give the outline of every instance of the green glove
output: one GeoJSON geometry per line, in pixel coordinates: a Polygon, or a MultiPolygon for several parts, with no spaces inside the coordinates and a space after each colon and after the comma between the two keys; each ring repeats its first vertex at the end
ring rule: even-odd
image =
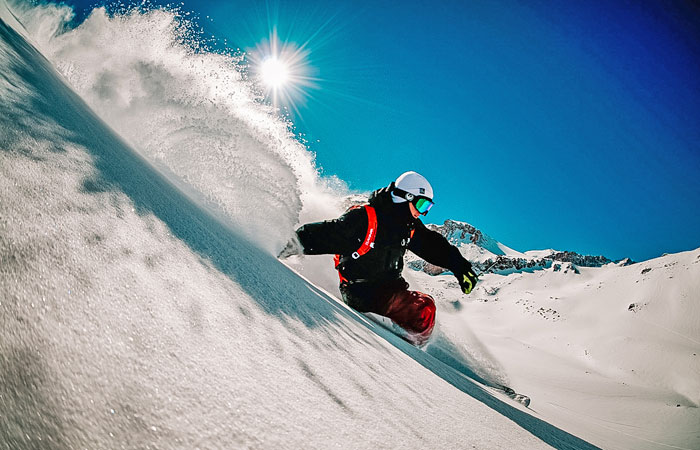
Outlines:
{"type": "Polygon", "coordinates": [[[469,266],[464,268],[463,272],[456,276],[459,282],[460,286],[462,290],[465,294],[469,294],[473,289],[476,285],[478,281],[478,277],[471,268],[471,264],[467,263],[469,266]]]}

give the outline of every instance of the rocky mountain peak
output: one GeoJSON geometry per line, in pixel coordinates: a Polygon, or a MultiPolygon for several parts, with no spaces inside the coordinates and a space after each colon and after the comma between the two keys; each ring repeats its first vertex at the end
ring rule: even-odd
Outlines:
{"type": "MultiPolygon", "coordinates": [[[[635,262],[628,258],[618,261],[614,261],[604,256],[583,255],[572,251],[561,251],[553,250],[537,252],[535,256],[515,251],[500,243],[469,223],[447,219],[442,225],[428,224],[428,228],[441,234],[452,244],[459,248],[463,255],[470,261],[479,273],[508,273],[550,269],[558,271],[565,267],[565,272],[579,273],[577,267],[599,267],[613,263],[620,265],[629,265],[635,262]]],[[[413,269],[423,271],[431,275],[438,275],[448,270],[411,257],[406,263],[413,269]]]]}

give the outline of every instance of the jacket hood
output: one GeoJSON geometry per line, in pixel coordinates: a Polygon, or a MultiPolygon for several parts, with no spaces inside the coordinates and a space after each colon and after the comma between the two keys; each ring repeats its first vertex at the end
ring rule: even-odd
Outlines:
{"type": "Polygon", "coordinates": [[[400,219],[412,224],[417,220],[412,215],[407,202],[399,203],[394,203],[391,195],[394,185],[393,181],[390,185],[374,191],[369,195],[369,204],[375,208],[386,211],[400,219]]]}
{"type": "Polygon", "coordinates": [[[393,203],[391,197],[392,185],[387,186],[376,190],[371,193],[369,197],[369,204],[376,208],[383,208],[389,206],[393,203]]]}

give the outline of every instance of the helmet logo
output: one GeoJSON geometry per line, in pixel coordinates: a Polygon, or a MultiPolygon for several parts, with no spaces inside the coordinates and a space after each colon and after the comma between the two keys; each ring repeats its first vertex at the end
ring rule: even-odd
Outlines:
{"type": "Polygon", "coordinates": [[[420,189],[419,187],[420,194],[423,195],[425,194],[425,190],[422,186],[420,189]]]}

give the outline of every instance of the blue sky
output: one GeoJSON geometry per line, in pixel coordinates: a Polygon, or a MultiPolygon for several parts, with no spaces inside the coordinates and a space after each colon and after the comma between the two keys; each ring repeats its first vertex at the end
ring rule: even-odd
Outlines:
{"type": "MultiPolygon", "coordinates": [[[[602,1],[577,2],[511,1],[277,1],[184,1],[184,9],[197,12],[205,32],[231,47],[253,52],[275,29],[281,41],[304,49],[307,74],[314,81],[288,108],[297,131],[303,134],[325,175],[336,175],[357,190],[370,190],[386,184],[405,170],[418,170],[434,184],[436,205],[425,220],[437,224],[448,218],[469,222],[517,250],[552,248],[638,260],[700,247],[700,10],[690,2],[670,2],[661,7],[652,2],[602,1]]],[[[81,10],[93,2],[70,2],[81,10]]]]}

